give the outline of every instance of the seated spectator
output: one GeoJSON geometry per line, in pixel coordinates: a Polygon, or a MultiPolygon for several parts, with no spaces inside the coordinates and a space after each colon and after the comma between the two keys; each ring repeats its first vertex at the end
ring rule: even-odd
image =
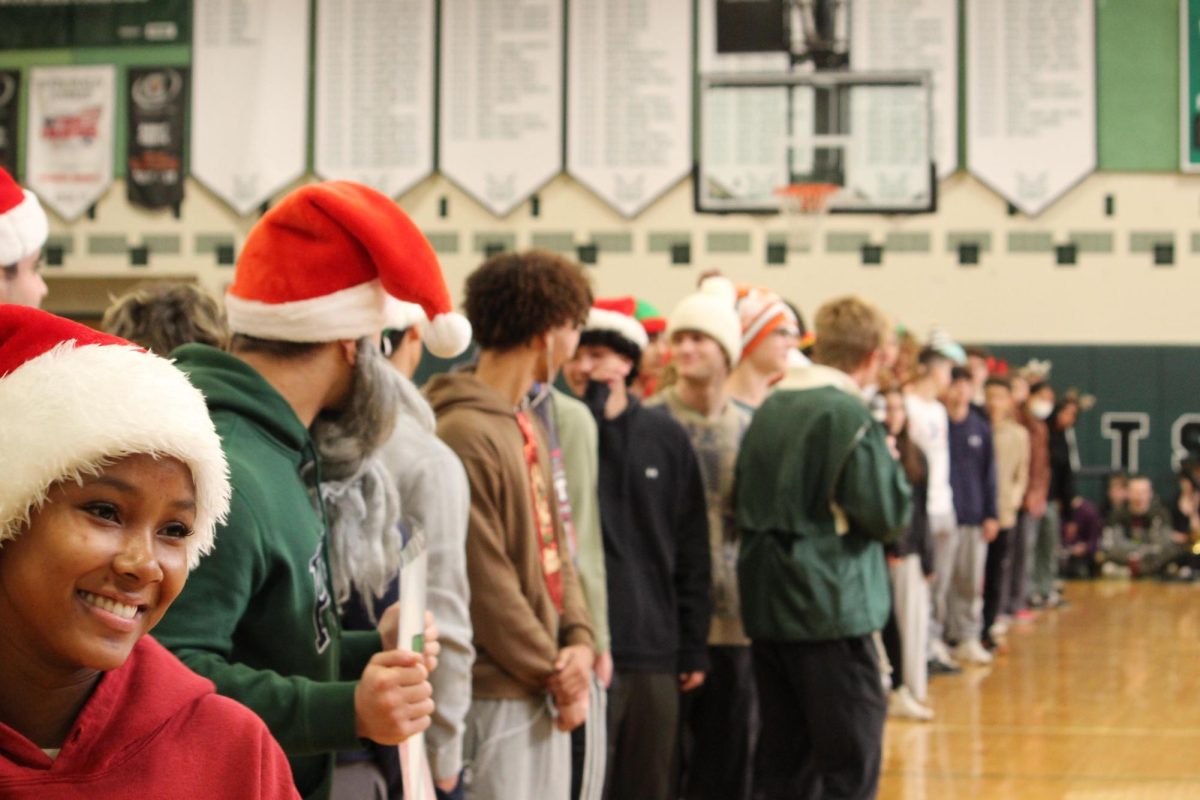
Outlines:
{"type": "Polygon", "coordinates": [[[135,343],[160,356],[167,356],[177,347],[191,343],[203,344],[226,350],[230,336],[224,312],[217,300],[195,284],[179,282],[145,285],[117,298],[105,312],[101,325],[104,331],[135,343]]]}
{"type": "Polygon", "coordinates": [[[1200,488],[1197,487],[1196,481],[1186,465],[1177,475],[1178,491],[1175,501],[1171,506],[1172,526],[1174,531],[1188,535],[1189,539],[1196,540],[1200,533],[1200,488]]]}
{"type": "Polygon", "coordinates": [[[1104,519],[1096,506],[1086,499],[1081,499],[1071,510],[1067,526],[1064,531],[1064,551],[1066,555],[1063,571],[1068,578],[1089,579],[1099,576],[1100,562],[1097,558],[1104,528],[1104,519]]]}
{"type": "Polygon", "coordinates": [[[190,570],[212,549],[217,521],[228,512],[230,491],[221,445],[200,393],[169,363],[119,340],[35,309],[0,305],[0,450],[5,456],[5,479],[0,487],[0,795],[5,798],[159,797],[295,798],[288,761],[262,721],[244,706],[216,694],[212,683],[194,674],[148,635],[183,588],[190,570]],[[120,388],[98,391],[118,379],[120,388]]]}
{"type": "Polygon", "coordinates": [[[1128,499],[1128,488],[1129,476],[1123,472],[1114,472],[1107,477],[1105,495],[1101,502],[1100,513],[1105,524],[1113,524],[1118,514],[1124,512],[1128,499]]]}
{"type": "Polygon", "coordinates": [[[1124,510],[1115,516],[1112,524],[1105,529],[1102,543],[1104,560],[1114,565],[1128,567],[1130,575],[1134,577],[1157,574],[1189,552],[1186,535],[1173,530],[1170,513],[1155,496],[1150,480],[1142,476],[1130,477],[1128,488],[1128,502],[1124,510]]]}

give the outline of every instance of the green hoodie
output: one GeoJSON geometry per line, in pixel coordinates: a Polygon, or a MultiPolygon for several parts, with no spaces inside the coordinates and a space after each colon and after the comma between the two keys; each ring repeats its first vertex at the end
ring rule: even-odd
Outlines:
{"type": "Polygon", "coordinates": [[[901,466],[890,453],[883,428],[872,417],[846,373],[819,365],[792,371],[756,413],[740,448],[736,477],[736,523],[742,534],[738,571],[744,625],[751,639],[783,642],[832,640],[864,635],[883,628],[890,604],[888,577],[882,545],[907,525],[911,514],[911,491],[901,466]]]}
{"type": "Polygon", "coordinates": [[[330,591],[323,519],[314,508],[300,471],[316,458],[310,435],[285,399],[256,371],[237,357],[203,345],[187,345],[173,352],[177,364],[205,396],[229,463],[233,496],[227,523],[218,528],[215,548],[190,575],[182,592],[153,634],[195,672],[214,681],[218,692],[245,704],[263,719],[288,756],[297,788],[306,798],[328,797],[335,751],[358,749],[353,690],[364,666],[381,645],[378,634],[342,632],[330,591]]]}

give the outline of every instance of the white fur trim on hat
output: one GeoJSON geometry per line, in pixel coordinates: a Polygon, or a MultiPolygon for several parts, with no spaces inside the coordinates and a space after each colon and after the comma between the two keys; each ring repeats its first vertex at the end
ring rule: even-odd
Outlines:
{"type": "Polygon", "coordinates": [[[614,333],[620,336],[636,346],[639,350],[643,350],[648,346],[649,340],[644,328],[634,317],[611,310],[594,307],[590,309],[584,331],[606,331],[614,333]]]}
{"type": "Polygon", "coordinates": [[[0,266],[12,265],[37,252],[44,244],[48,235],[48,220],[36,196],[28,190],[22,190],[25,198],[18,204],[5,213],[0,214],[0,266]]]}
{"type": "Polygon", "coordinates": [[[202,395],[172,363],[132,346],[94,345],[77,346],[70,340],[22,364],[0,380],[0,407],[4,416],[0,430],[3,476],[0,482],[0,545],[17,535],[31,513],[44,503],[52,486],[62,480],[77,480],[129,455],[142,454],[176,458],[189,467],[195,486],[197,504],[193,534],[187,541],[189,570],[213,547],[216,523],[228,512],[230,493],[225,457],[202,395]]]}
{"type": "Polygon", "coordinates": [[[384,307],[385,294],[379,280],[375,279],[346,289],[310,299],[281,303],[266,303],[226,293],[225,303],[230,329],[236,333],[269,340],[304,343],[311,342],[326,342],[377,335],[385,326],[384,307]]]}
{"type": "Polygon", "coordinates": [[[385,299],[384,328],[398,330],[406,330],[414,325],[422,324],[427,322],[427,317],[423,308],[418,304],[400,300],[389,295],[385,299]]]}
{"type": "Polygon", "coordinates": [[[684,298],[675,308],[668,319],[667,334],[671,336],[680,331],[697,331],[714,339],[724,350],[729,360],[731,368],[737,365],[741,356],[742,336],[740,318],[732,302],[723,295],[704,291],[700,291],[684,298]]]}

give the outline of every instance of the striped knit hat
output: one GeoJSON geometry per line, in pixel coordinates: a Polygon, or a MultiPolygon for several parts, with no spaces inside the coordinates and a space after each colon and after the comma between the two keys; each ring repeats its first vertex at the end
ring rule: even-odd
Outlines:
{"type": "Polygon", "coordinates": [[[737,309],[740,319],[742,334],[742,356],[747,356],[771,334],[779,329],[789,329],[799,336],[799,324],[793,312],[777,294],[766,288],[741,286],[738,289],[737,309]]]}

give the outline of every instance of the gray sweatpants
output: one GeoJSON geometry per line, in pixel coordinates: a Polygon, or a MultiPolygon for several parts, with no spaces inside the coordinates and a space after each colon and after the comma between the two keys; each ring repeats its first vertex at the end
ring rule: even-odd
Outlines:
{"type": "Polygon", "coordinates": [[[932,538],[934,561],[934,578],[930,590],[930,602],[931,618],[928,631],[928,642],[944,641],[948,619],[948,599],[955,567],[959,538],[958,528],[953,512],[949,514],[930,516],[930,533],[932,538]]]}
{"type": "Polygon", "coordinates": [[[1055,580],[1058,574],[1061,543],[1061,526],[1059,510],[1055,503],[1051,502],[1047,506],[1046,512],[1039,522],[1034,550],[1033,567],[1031,575],[1030,596],[1036,595],[1043,601],[1055,594],[1055,580]]]}
{"type": "Polygon", "coordinates": [[[1017,528],[1012,533],[1012,565],[1007,603],[1000,613],[1014,615],[1027,607],[1038,531],[1042,518],[1023,511],[1019,515],[1017,528]]]}
{"type": "Polygon", "coordinates": [[[464,787],[466,800],[528,800],[532,798],[551,800],[569,800],[571,781],[570,734],[557,730],[548,699],[540,698],[498,700],[474,698],[467,717],[464,738],[464,787]]]}
{"type": "Polygon", "coordinates": [[[980,639],[982,627],[983,583],[987,551],[987,546],[980,526],[959,526],[959,541],[956,553],[955,566],[947,606],[948,621],[946,634],[948,639],[960,642],[980,639]]]}

